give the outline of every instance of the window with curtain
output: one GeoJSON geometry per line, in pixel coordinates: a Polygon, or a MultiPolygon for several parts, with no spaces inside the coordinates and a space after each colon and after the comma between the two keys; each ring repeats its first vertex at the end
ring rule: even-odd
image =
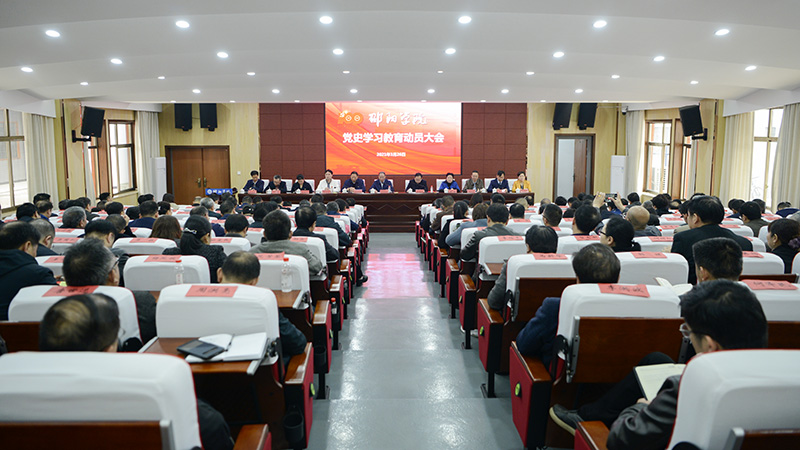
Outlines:
{"type": "Polygon", "coordinates": [[[27,176],[25,144],[23,134],[23,117],[22,112],[0,109],[0,205],[5,208],[13,207],[29,201],[27,176]]]}
{"type": "Polygon", "coordinates": [[[672,125],[671,121],[648,121],[646,124],[646,151],[645,190],[655,193],[667,192],[668,188],[671,143],[672,125]]]}
{"type": "Polygon", "coordinates": [[[777,143],[779,135],[783,113],[783,107],[777,108],[758,110],[754,112],[754,136],[751,179],[750,198],[761,198],[769,202],[771,198],[771,188],[777,143]]]}
{"type": "Polygon", "coordinates": [[[136,189],[136,167],[134,154],[133,133],[134,122],[130,121],[111,120],[106,122],[105,132],[102,137],[96,140],[96,144],[89,147],[92,157],[90,162],[92,167],[94,176],[95,192],[99,193],[108,192],[115,195],[136,189]]]}

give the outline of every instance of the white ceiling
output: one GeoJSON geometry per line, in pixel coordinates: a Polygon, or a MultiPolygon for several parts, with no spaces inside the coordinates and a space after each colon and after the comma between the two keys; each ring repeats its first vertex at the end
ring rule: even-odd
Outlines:
{"type": "Polygon", "coordinates": [[[738,99],[759,91],[790,91],[800,88],[800,2],[796,0],[577,0],[557,2],[495,0],[490,2],[353,0],[328,1],[84,0],[79,2],[32,0],[0,0],[0,91],[16,91],[42,99],[75,98],[90,101],[144,102],[311,102],[344,100],[385,101],[465,101],[514,102],[549,101],[671,102],[707,98],[738,99]],[[180,18],[192,24],[187,30],[174,26],[180,18]],[[463,26],[457,19],[467,13],[473,21],[463,26]],[[609,24],[597,30],[591,24],[601,18],[609,24]],[[61,32],[61,38],[46,37],[48,28],[61,32]],[[320,24],[322,14],[333,17],[332,25],[320,24]],[[728,36],[714,36],[719,28],[730,28],[728,36]],[[567,54],[559,60],[551,55],[559,49],[567,54]],[[231,56],[224,60],[215,55],[223,49],[231,56]],[[454,56],[443,53],[448,46],[458,49],[454,56]],[[114,56],[125,61],[121,66],[109,63],[114,56]],[[665,55],[665,62],[652,62],[655,55],[665,55]],[[340,57],[331,52],[337,46],[345,51],[340,57]],[[33,68],[32,74],[20,71],[23,65],[33,68]],[[744,71],[748,65],[759,66],[755,71],[744,71]]]}

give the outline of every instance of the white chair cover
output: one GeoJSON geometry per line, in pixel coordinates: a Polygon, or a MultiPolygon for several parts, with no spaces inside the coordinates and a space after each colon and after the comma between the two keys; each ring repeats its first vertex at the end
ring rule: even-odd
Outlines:
{"type": "Polygon", "coordinates": [[[178,284],[176,278],[176,265],[183,265],[183,282],[188,284],[193,283],[210,283],[210,274],[208,262],[204,257],[196,255],[182,256],[178,255],[180,262],[168,261],[161,262],[155,260],[169,258],[156,258],[163,255],[152,255],[148,256],[133,256],[126,262],[124,270],[124,278],[126,287],[132,290],[158,291],[167,286],[178,284]]]}
{"type": "Polygon", "coordinates": [[[168,355],[92,352],[22,352],[5,355],[0,360],[0,420],[5,422],[146,421],[170,421],[172,430],[172,447],[179,450],[188,450],[201,447],[195,392],[191,369],[184,360],[168,355]]]}
{"type": "Polygon", "coordinates": [[[211,245],[217,245],[222,246],[226,254],[229,255],[237,251],[248,251],[251,247],[251,243],[247,238],[237,237],[215,237],[211,239],[211,245]]]}
{"type": "Polygon", "coordinates": [[[72,228],[68,229],[56,228],[55,231],[55,237],[77,237],[81,236],[86,232],[82,229],[76,229],[72,228]]]}
{"type": "Polygon", "coordinates": [[[758,237],[765,245],[767,241],[768,228],[767,226],[762,226],[759,231],[758,237]]]}
{"type": "Polygon", "coordinates": [[[67,249],[79,241],[79,238],[75,237],[61,237],[57,236],[53,239],[53,243],[51,249],[59,254],[64,254],[67,249]]]}
{"type": "Polygon", "coordinates": [[[120,238],[115,241],[112,247],[120,249],[131,255],[161,255],[164,250],[177,247],[176,242],[171,239],[147,238],[120,238]]]}
{"type": "Polygon", "coordinates": [[[254,246],[259,245],[263,236],[263,228],[254,228],[252,229],[248,229],[247,234],[247,239],[251,245],[251,247],[254,246]]]}
{"type": "Polygon", "coordinates": [[[338,237],[338,233],[336,229],[332,228],[318,227],[314,227],[314,233],[324,235],[326,240],[328,244],[332,246],[333,248],[338,250],[339,246],[338,237]]]}
{"type": "Polygon", "coordinates": [[[489,236],[482,239],[479,244],[478,259],[478,263],[486,269],[486,264],[493,263],[501,263],[515,255],[521,255],[527,253],[527,248],[523,236],[489,236]]]}
{"type": "Polygon", "coordinates": [[[753,237],[753,230],[749,227],[741,225],[734,224],[728,223],[723,222],[722,227],[728,229],[738,236],[753,237]]]}
{"type": "Polygon", "coordinates": [[[452,214],[445,214],[447,215],[443,215],[440,222],[440,231],[441,231],[447,222],[449,220],[454,218],[454,215],[452,214]]]}
{"type": "Polygon", "coordinates": [[[548,259],[553,257],[546,254],[528,254],[512,255],[508,260],[506,269],[507,285],[507,289],[513,292],[514,299],[512,300],[515,305],[519,302],[519,280],[522,278],[574,278],[575,274],[572,265],[572,255],[563,255],[564,259],[548,259]],[[538,258],[549,258],[547,259],[536,259],[538,258]]]}
{"type": "Polygon", "coordinates": [[[484,227],[472,227],[463,230],[461,236],[461,247],[462,249],[468,244],[472,237],[472,235],[481,229],[486,228],[484,227]]]}
{"type": "Polygon", "coordinates": [[[149,238],[152,232],[152,229],[143,227],[138,227],[136,228],[131,228],[131,230],[136,237],[143,238],[149,238]]]}
{"type": "Polygon", "coordinates": [[[642,237],[635,237],[634,240],[640,244],[642,251],[651,252],[670,252],[672,245],[672,236],[644,236],[642,237]]]}
{"type": "Polygon", "coordinates": [[[557,253],[568,254],[576,253],[585,246],[597,243],[600,243],[600,236],[574,236],[570,235],[568,236],[560,236],[558,243],[557,253]]]}
{"type": "Polygon", "coordinates": [[[751,242],[753,246],[753,251],[760,252],[767,252],[766,245],[761,239],[752,237],[744,236],[743,236],[751,242]]]}
{"type": "MultiPolygon", "coordinates": [[[[300,305],[299,300],[305,292],[310,292],[310,279],[308,269],[308,263],[306,259],[298,255],[284,255],[290,260],[288,261],[291,272],[291,284],[292,290],[299,290],[298,302],[295,305],[297,309],[303,309],[308,306],[300,305]]],[[[283,260],[265,259],[257,254],[260,260],[261,270],[257,286],[277,291],[281,291],[281,272],[283,265],[283,260]]]]}
{"type": "Polygon", "coordinates": [[[536,221],[529,219],[514,219],[508,223],[507,227],[514,231],[514,232],[524,236],[528,229],[535,225],[541,226],[544,224],[540,221],[536,221]]]}
{"type": "Polygon", "coordinates": [[[762,252],[744,252],[743,257],[743,266],[742,275],[767,275],[784,274],[784,262],[780,257],[772,253],[762,252]],[[755,255],[761,255],[759,257],[755,255]]]}
{"type": "Polygon", "coordinates": [[[323,265],[327,264],[326,256],[325,243],[321,238],[315,237],[297,236],[299,237],[292,237],[291,240],[307,246],[311,252],[315,256],[321,261],[323,265]]]}
{"type": "Polygon", "coordinates": [[[63,276],[63,260],[64,256],[60,255],[54,256],[46,256],[36,257],[37,263],[42,266],[49,268],[53,273],[55,277],[63,276]]]}
{"type": "Polygon", "coordinates": [[[616,253],[621,265],[620,278],[618,282],[628,284],[640,284],[657,285],[655,277],[664,278],[674,285],[687,283],[689,268],[688,263],[682,255],[674,253],[640,252],[635,253],[629,252],[616,253]],[[663,258],[647,258],[651,255],[663,255],[663,258]]]}
{"type": "MultiPolygon", "coordinates": [[[[786,290],[778,289],[770,289],[750,288],[761,304],[763,310],[768,321],[800,321],[800,290],[798,284],[791,284],[795,289],[786,290]]],[[[746,283],[757,284],[769,284],[769,282],[761,283],[754,280],[746,283]]]]}

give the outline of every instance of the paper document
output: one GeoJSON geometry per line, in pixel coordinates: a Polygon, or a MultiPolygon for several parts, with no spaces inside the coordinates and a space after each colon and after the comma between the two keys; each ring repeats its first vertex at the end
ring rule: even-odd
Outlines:
{"type": "MultiPolygon", "coordinates": [[[[228,350],[220,354],[207,361],[190,355],[185,358],[187,362],[192,363],[230,361],[241,361],[260,360],[264,355],[266,350],[267,336],[265,332],[233,336],[229,346],[222,346],[228,350]]],[[[205,343],[207,338],[222,339],[216,337],[221,335],[216,335],[201,338],[205,343]]]]}
{"type": "Polygon", "coordinates": [[[683,284],[672,285],[669,281],[663,278],[659,277],[654,277],[655,281],[661,286],[668,287],[672,289],[677,295],[682,295],[685,293],[690,291],[693,287],[693,285],[687,283],[683,284]]]}
{"type": "Polygon", "coordinates": [[[228,349],[234,336],[230,334],[217,334],[215,335],[211,335],[198,338],[200,341],[218,346],[224,349],[228,349]]]}
{"type": "Polygon", "coordinates": [[[665,380],[669,377],[682,374],[686,364],[676,364],[668,363],[666,364],[661,364],[642,366],[638,366],[634,368],[639,385],[646,399],[650,402],[657,395],[665,380]]]}

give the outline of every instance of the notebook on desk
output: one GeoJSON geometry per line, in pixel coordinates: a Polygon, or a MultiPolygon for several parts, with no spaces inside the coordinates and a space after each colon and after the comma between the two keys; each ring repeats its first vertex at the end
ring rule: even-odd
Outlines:
{"type": "Polygon", "coordinates": [[[241,335],[220,334],[202,337],[199,340],[221,346],[227,350],[208,360],[204,360],[190,355],[186,357],[186,361],[190,363],[242,361],[260,360],[264,355],[266,350],[267,338],[266,332],[256,333],[241,335]]]}

